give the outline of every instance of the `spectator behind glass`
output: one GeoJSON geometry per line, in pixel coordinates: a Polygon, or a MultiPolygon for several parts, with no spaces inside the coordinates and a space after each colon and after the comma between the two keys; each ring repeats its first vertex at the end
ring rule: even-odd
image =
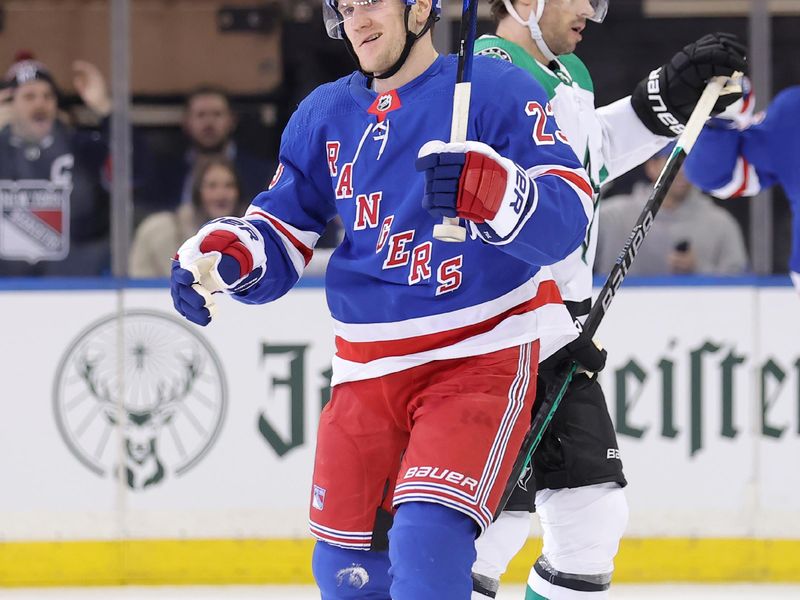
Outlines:
{"type": "MultiPolygon", "coordinates": [[[[704,274],[735,275],[744,272],[748,263],[742,233],[734,218],[691,185],[681,169],[677,175],[629,272],[636,275],[704,274]]],[[[635,185],[630,195],[621,195],[603,200],[600,205],[597,253],[595,263],[595,272],[604,274],[610,271],[651,193],[653,186],[665,164],[674,145],[670,145],[643,164],[650,183],[641,182],[635,185]]]]}
{"type": "Polygon", "coordinates": [[[189,94],[186,101],[183,128],[185,143],[177,155],[163,157],[159,160],[153,190],[146,198],[142,198],[138,211],[140,215],[159,210],[172,209],[181,204],[188,204],[191,200],[191,172],[199,158],[206,156],[221,155],[233,163],[241,180],[242,198],[249,200],[266,188],[275,171],[274,163],[248,153],[240,148],[232,138],[237,122],[225,92],[216,87],[202,87],[189,94]]]}
{"type": "Polygon", "coordinates": [[[73,62],[73,85],[84,103],[102,120],[98,132],[78,131],[58,120],[58,90],[49,70],[29,54],[21,53],[4,78],[0,101],[4,105],[3,116],[7,121],[0,132],[0,275],[11,276],[54,275],[99,275],[106,271],[110,262],[108,182],[103,170],[109,155],[108,131],[111,103],[103,76],[94,65],[83,61],[73,62]]]}
{"type": "Polygon", "coordinates": [[[145,219],[137,229],[132,247],[129,264],[130,276],[134,278],[149,278],[168,277],[171,270],[171,261],[181,243],[208,221],[223,216],[243,214],[248,203],[241,196],[240,182],[233,164],[222,156],[209,156],[199,159],[192,175],[191,202],[180,206],[174,211],[165,211],[154,214],[145,219]]]}

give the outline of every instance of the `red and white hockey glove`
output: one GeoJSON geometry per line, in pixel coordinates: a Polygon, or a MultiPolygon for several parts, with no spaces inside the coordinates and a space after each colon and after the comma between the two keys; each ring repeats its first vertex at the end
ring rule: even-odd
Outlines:
{"type": "Polygon", "coordinates": [[[760,116],[755,114],[755,110],[756,99],[753,91],[751,82],[748,77],[742,77],[741,82],[742,94],[740,98],[715,117],[710,119],[707,124],[712,127],[728,129],[744,130],[763,119],[763,112],[760,116]]]}
{"type": "Polygon", "coordinates": [[[460,217],[468,220],[473,234],[492,244],[502,244],[510,240],[533,212],[536,202],[536,187],[525,171],[511,160],[501,156],[489,146],[481,142],[447,143],[435,140],[427,143],[420,149],[416,165],[417,171],[424,171],[426,179],[425,193],[422,203],[424,208],[437,217],[460,217]]]}
{"type": "Polygon", "coordinates": [[[201,325],[206,325],[215,314],[215,306],[211,294],[216,292],[241,293],[258,283],[265,273],[266,261],[263,236],[249,221],[235,217],[223,217],[209,222],[179,248],[171,275],[171,292],[176,310],[188,319],[201,325]]]}

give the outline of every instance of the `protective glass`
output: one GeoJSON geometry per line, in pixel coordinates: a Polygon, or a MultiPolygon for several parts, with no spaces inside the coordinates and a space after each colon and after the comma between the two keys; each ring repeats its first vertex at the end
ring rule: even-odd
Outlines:
{"type": "Polygon", "coordinates": [[[606,16],[608,12],[609,4],[609,0],[589,0],[589,2],[594,11],[594,15],[588,19],[594,22],[602,23],[606,16]]]}
{"type": "Polygon", "coordinates": [[[403,6],[395,0],[325,0],[323,7],[323,17],[327,33],[333,39],[344,39],[344,24],[358,14],[362,14],[370,16],[374,16],[394,10],[399,12],[403,6]]]}

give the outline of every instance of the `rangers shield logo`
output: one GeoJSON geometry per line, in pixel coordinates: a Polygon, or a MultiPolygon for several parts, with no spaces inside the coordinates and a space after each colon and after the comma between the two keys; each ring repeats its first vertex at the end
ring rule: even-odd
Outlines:
{"type": "Polygon", "coordinates": [[[13,260],[23,260],[32,264],[44,260],[60,260],[66,257],[69,251],[69,204],[72,187],[71,183],[56,183],[46,180],[0,180],[0,259],[13,260]]]}
{"type": "Polygon", "coordinates": [[[313,485],[313,490],[312,505],[314,509],[322,511],[324,509],[324,505],[326,493],[326,489],[316,485],[313,485]]]}

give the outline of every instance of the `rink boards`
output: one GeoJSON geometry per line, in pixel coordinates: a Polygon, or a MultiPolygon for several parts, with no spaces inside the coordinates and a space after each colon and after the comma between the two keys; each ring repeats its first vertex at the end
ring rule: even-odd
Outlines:
{"type": "MultiPolygon", "coordinates": [[[[333,337],[322,290],[311,281],[270,306],[245,306],[222,297],[217,321],[207,328],[194,327],[174,317],[167,289],[158,286],[120,287],[106,281],[63,284],[8,284],[0,290],[0,330],[4,335],[2,366],[4,388],[0,426],[0,585],[310,582],[310,542],[306,521],[315,432],[320,410],[328,398],[333,337]]],[[[692,279],[689,285],[625,286],[598,334],[610,355],[602,378],[629,482],[630,525],[616,565],[618,581],[800,581],[800,340],[800,298],[781,280],[727,280],[727,285],[692,279]]],[[[523,581],[539,547],[535,537],[510,569],[509,580],[523,581]]]]}

